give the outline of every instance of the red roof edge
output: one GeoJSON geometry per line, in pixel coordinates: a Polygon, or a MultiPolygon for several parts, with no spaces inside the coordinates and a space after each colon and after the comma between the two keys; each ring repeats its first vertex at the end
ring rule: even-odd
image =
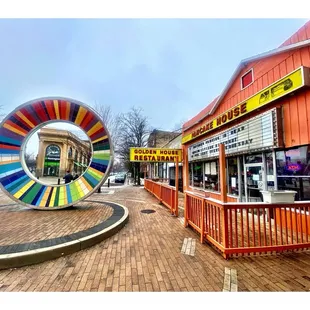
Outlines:
{"type": "Polygon", "coordinates": [[[289,45],[304,41],[305,40],[310,39],[310,20],[307,22],[290,37],[284,42],[279,46],[281,47],[287,46],[289,45]]]}
{"type": "MultiPolygon", "coordinates": [[[[300,42],[310,39],[310,20],[309,20],[299,29],[290,37],[283,43],[278,47],[281,47],[287,46],[289,45],[300,42]]],[[[216,100],[221,96],[218,96],[200,112],[195,116],[183,124],[182,128],[183,130],[184,131],[192,127],[197,123],[204,117],[207,116],[216,102],[216,100]]]]}

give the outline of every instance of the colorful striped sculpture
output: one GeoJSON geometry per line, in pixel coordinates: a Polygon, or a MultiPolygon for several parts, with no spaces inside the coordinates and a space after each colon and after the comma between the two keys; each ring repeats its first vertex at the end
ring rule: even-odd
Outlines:
{"type": "Polygon", "coordinates": [[[0,183],[1,189],[9,195],[14,201],[35,209],[50,210],[60,209],[68,207],[84,199],[97,190],[100,185],[106,180],[113,161],[113,150],[108,131],[99,116],[89,107],[73,99],[54,97],[36,99],[20,106],[5,118],[0,125],[0,183]],[[93,152],[90,164],[82,176],[68,184],[62,185],[46,185],[35,179],[28,169],[24,160],[24,151],[26,144],[32,133],[47,124],[58,121],[62,121],[76,125],[82,129],[88,136],[91,141],[93,152]]]}

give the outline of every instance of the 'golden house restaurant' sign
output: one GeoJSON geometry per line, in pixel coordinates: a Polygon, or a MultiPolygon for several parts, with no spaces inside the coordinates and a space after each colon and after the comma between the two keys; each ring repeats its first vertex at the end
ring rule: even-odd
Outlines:
{"type": "Polygon", "coordinates": [[[179,163],[182,161],[182,150],[180,149],[172,149],[152,148],[130,148],[130,161],[133,162],[176,162],[177,158],[179,163]]]}
{"type": "Polygon", "coordinates": [[[254,95],[245,101],[230,109],[216,118],[205,124],[191,133],[187,135],[182,138],[182,144],[186,143],[208,132],[226,124],[269,103],[304,86],[309,84],[309,68],[303,67],[299,68],[280,80],[254,95]]]}

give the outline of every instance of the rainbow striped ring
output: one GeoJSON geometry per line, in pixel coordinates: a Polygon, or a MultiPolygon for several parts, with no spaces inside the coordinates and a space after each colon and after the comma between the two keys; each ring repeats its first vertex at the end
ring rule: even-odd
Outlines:
{"type": "Polygon", "coordinates": [[[7,116],[0,124],[0,187],[11,198],[21,204],[34,209],[47,210],[53,210],[66,208],[86,198],[97,190],[104,182],[107,178],[113,163],[113,149],[109,133],[103,122],[93,109],[82,103],[73,99],[58,97],[49,97],[47,98],[41,98],[30,101],[20,106],[7,116]],[[32,133],[47,124],[47,123],[61,121],[76,125],[82,129],[90,139],[93,151],[90,163],[82,176],[68,184],[60,185],[47,185],[42,183],[31,174],[24,161],[24,154],[25,146],[32,133]]]}

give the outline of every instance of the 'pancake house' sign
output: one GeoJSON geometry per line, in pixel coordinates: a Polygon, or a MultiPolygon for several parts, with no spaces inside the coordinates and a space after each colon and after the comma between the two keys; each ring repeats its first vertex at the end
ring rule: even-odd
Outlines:
{"type": "Polygon", "coordinates": [[[181,162],[182,160],[182,150],[180,149],[172,149],[150,148],[136,148],[132,147],[134,148],[130,148],[130,161],[133,162],[177,162],[175,161],[181,162]]]}

